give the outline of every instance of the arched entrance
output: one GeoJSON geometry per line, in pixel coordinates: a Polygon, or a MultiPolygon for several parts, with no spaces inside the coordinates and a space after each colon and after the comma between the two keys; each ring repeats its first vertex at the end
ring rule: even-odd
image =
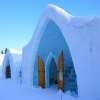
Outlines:
{"type": "Polygon", "coordinates": [[[6,77],[7,78],[11,78],[11,71],[10,66],[9,64],[6,68],[6,73],[5,71],[6,77]]]}
{"type": "MultiPolygon", "coordinates": [[[[57,82],[59,88],[65,91],[69,91],[77,93],[77,79],[74,67],[73,61],[71,55],[70,50],[66,42],[66,37],[63,37],[66,35],[64,35],[59,27],[60,26],[57,26],[55,22],[51,20],[50,19],[46,25],[45,30],[43,30],[40,36],[42,37],[40,38],[39,39],[38,46],[37,50],[36,55],[34,66],[34,70],[35,68],[36,72],[38,72],[37,67],[38,69],[37,60],[37,56],[40,55],[43,57],[42,65],[43,67],[45,62],[45,82],[46,82],[45,86],[48,87],[53,84],[54,84],[55,81],[54,77],[57,75],[58,81],[57,80],[58,84],[57,82]],[[50,74],[52,70],[52,69],[56,69],[57,71],[56,75],[52,76],[53,74],[52,75],[50,74]],[[50,55],[49,59],[48,56],[49,55],[51,51],[54,56],[54,57],[50,55]],[[54,67],[50,67],[53,65],[54,65],[54,67]],[[54,81],[50,81],[53,80],[54,80],[54,81]],[[44,60],[44,64],[43,62],[44,60]],[[57,64],[56,62],[57,60],[57,64]],[[58,72],[59,70],[59,74],[58,72]]],[[[38,75],[37,73],[33,73],[33,79],[35,80],[38,75]]]]}
{"type": "Polygon", "coordinates": [[[40,85],[43,89],[45,86],[45,67],[44,69],[45,66],[41,57],[39,55],[38,60],[38,77],[39,87],[40,85]]]}

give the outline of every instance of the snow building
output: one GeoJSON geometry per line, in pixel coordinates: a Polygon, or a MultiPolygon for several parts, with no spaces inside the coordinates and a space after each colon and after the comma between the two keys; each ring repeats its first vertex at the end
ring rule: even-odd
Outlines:
{"type": "Polygon", "coordinates": [[[10,48],[11,49],[7,49],[6,52],[3,62],[2,71],[2,78],[5,79],[9,79],[10,78],[16,80],[16,79],[20,79],[21,69],[22,54],[22,51],[20,50],[18,50],[10,48]]]}
{"type": "Polygon", "coordinates": [[[100,29],[100,17],[96,17],[96,16],[92,17],[88,17],[74,16],[70,15],[69,13],[58,7],[54,5],[49,5],[44,12],[34,33],[32,38],[28,44],[23,48],[22,73],[23,84],[25,84],[31,86],[39,86],[47,88],[53,86],[54,86],[61,89],[65,91],[70,91],[72,94],[73,92],[77,94],[81,97],[83,97],[87,98],[87,96],[91,98],[95,97],[91,94],[96,94],[94,95],[98,97],[100,93],[100,89],[98,88],[100,83],[100,78],[97,76],[100,75],[100,70],[99,65],[100,67],[100,62],[99,60],[100,56],[99,52],[100,50],[99,41],[100,35],[99,37],[100,29]]]}

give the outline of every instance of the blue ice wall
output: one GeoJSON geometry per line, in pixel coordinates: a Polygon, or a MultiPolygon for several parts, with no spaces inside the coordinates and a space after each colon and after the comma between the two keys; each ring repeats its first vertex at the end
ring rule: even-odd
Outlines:
{"type": "MultiPolygon", "coordinates": [[[[40,41],[40,43],[38,49],[38,50],[34,67],[35,69],[33,75],[34,80],[33,78],[33,84],[35,84],[35,83],[38,84],[38,83],[36,83],[36,78],[37,80],[38,78],[38,56],[41,56],[43,60],[44,64],[46,63],[48,55],[51,53],[52,53],[57,63],[58,58],[61,53],[62,49],[63,50],[64,56],[64,68],[65,72],[64,73],[66,73],[66,70],[67,72],[69,66],[72,66],[74,69],[72,59],[70,54],[69,49],[65,40],[65,38],[64,38],[62,33],[57,25],[51,20],[50,20],[47,25],[46,29],[45,29],[42,37],[40,41]]],[[[68,84],[67,77],[68,75],[65,74],[64,79],[66,80],[65,83],[66,84],[68,84]]],[[[52,68],[50,74],[52,74],[50,77],[47,78],[53,77],[51,76],[54,74],[52,68]]],[[[48,67],[46,71],[48,71],[44,73],[49,73],[49,69],[50,70],[48,67]]],[[[49,84],[48,82],[50,81],[46,81],[47,84],[49,84]]],[[[52,66],[54,64],[53,62],[52,66]]],[[[56,71],[56,70],[57,69],[53,70],[56,71]]],[[[46,75],[50,76],[48,74],[46,75]]],[[[76,81],[75,79],[74,81],[76,81]]],[[[71,80],[72,82],[72,79],[71,80]]],[[[37,81],[38,82],[38,79],[37,81]]]]}
{"type": "Polygon", "coordinates": [[[62,33],[59,28],[54,22],[50,20],[49,23],[48,23],[43,35],[42,40],[41,38],[40,44],[38,50],[38,55],[42,57],[44,62],[46,62],[47,58],[47,57],[51,51],[55,57],[56,57],[57,59],[63,49],[65,62],[65,65],[72,65],[72,62],[71,55],[70,55],[68,47],[62,34],[62,33]]]}

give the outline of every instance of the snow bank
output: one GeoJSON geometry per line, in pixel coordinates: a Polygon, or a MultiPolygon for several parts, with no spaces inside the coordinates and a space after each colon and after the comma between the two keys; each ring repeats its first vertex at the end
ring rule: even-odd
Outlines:
{"type": "Polygon", "coordinates": [[[38,49],[39,43],[43,35],[43,33],[46,27],[48,22],[51,20],[59,27],[63,35],[70,50],[71,55],[73,60],[74,65],[77,76],[78,90],[78,94],[81,99],[79,100],[99,100],[96,98],[100,98],[100,89],[98,88],[100,84],[100,78],[97,76],[100,76],[100,60],[99,62],[100,54],[100,44],[99,46],[100,40],[100,17],[95,17],[97,16],[91,17],[82,17],[72,16],[60,8],[53,5],[49,5],[46,9],[42,17],[41,18],[37,27],[30,42],[23,48],[23,61],[22,59],[23,66],[22,64],[23,72],[23,84],[25,84],[31,86],[33,85],[33,79],[34,63],[36,54],[38,49]]]}
{"type": "Polygon", "coordinates": [[[8,49],[6,54],[5,55],[3,63],[2,76],[2,78],[5,78],[5,71],[7,66],[10,65],[11,73],[11,78],[14,79],[18,79],[20,75],[21,67],[22,55],[22,51],[21,50],[11,49],[12,48],[8,49]]]}

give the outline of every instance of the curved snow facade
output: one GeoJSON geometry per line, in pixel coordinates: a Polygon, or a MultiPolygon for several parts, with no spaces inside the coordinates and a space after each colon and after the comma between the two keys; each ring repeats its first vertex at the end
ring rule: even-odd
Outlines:
{"type": "MultiPolygon", "coordinates": [[[[49,40],[48,39],[54,34],[52,33],[45,34],[46,29],[50,26],[50,31],[53,30],[56,32],[54,26],[53,28],[54,23],[59,29],[64,39],[64,43],[66,43],[68,51],[69,52],[71,57],[69,58],[71,59],[68,63],[69,65],[71,60],[72,60],[73,67],[74,66],[77,77],[78,93],[79,97],[85,98],[83,99],[85,100],[86,98],[93,99],[99,99],[100,89],[98,88],[100,83],[100,78],[98,77],[100,74],[100,67],[99,69],[100,63],[99,59],[100,57],[100,53],[99,55],[100,48],[99,44],[100,38],[100,17],[80,17],[72,16],[66,12],[62,9],[53,5],[49,5],[45,11],[35,31],[31,40],[23,49],[23,61],[22,59],[23,66],[22,64],[23,72],[23,83],[30,86],[36,85],[37,87],[38,83],[38,78],[37,80],[38,74],[36,70],[38,70],[36,64],[36,60],[38,56],[38,54],[42,56],[43,55],[45,55],[41,53],[47,53],[48,51],[48,49],[42,49],[48,47],[52,46],[48,44],[45,43],[49,40]],[[45,50],[42,52],[40,51],[45,50]],[[47,40],[45,39],[46,37],[47,39],[47,40]]],[[[55,46],[59,47],[59,46],[62,41],[57,44],[53,44],[51,40],[51,44],[53,45],[53,48],[55,46]]],[[[46,61],[47,55],[46,57],[42,57],[44,62],[46,61]]],[[[60,38],[56,38],[57,41],[60,38]]],[[[56,59],[56,54],[55,57],[56,59]]]]}
{"type": "Polygon", "coordinates": [[[22,51],[19,51],[15,49],[8,49],[6,54],[5,55],[3,62],[2,71],[2,76],[3,80],[5,78],[7,78],[6,73],[7,68],[9,65],[9,71],[11,71],[7,73],[10,74],[11,74],[8,78],[14,79],[15,80],[20,78],[21,65],[22,57],[22,51]]]}

